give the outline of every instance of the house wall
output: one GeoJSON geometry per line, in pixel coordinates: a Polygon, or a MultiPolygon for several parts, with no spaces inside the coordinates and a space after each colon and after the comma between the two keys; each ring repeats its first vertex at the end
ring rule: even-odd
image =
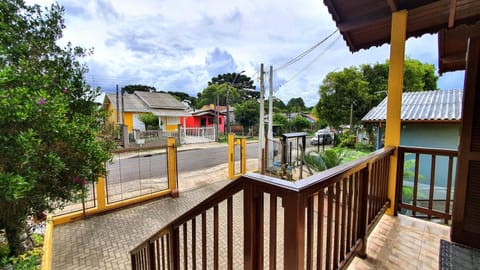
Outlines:
{"type": "Polygon", "coordinates": [[[133,132],[133,113],[131,112],[124,112],[124,124],[128,126],[128,132],[131,133],[133,132]]]}
{"type": "MultiPolygon", "coordinates": [[[[213,117],[205,116],[192,116],[186,117],[185,122],[187,128],[196,128],[201,127],[201,119],[205,118],[206,127],[211,127],[215,125],[213,117]]],[[[219,130],[222,134],[224,132],[225,116],[221,115],[219,117],[220,121],[219,122],[219,130]]],[[[183,127],[184,122],[183,118],[179,120],[183,127]]]]}
{"type": "MultiPolygon", "coordinates": [[[[458,149],[460,126],[460,124],[449,124],[445,123],[441,124],[415,124],[403,124],[401,130],[400,145],[403,146],[425,147],[432,148],[458,149]]],[[[447,183],[448,167],[448,157],[436,157],[435,186],[445,187],[447,183]]],[[[419,173],[420,177],[419,182],[426,185],[429,185],[431,177],[431,155],[420,155],[419,168],[419,173]]],[[[406,166],[410,171],[414,171],[414,154],[406,155],[406,166]]],[[[453,175],[456,175],[456,160],[455,158],[453,175]]]]}

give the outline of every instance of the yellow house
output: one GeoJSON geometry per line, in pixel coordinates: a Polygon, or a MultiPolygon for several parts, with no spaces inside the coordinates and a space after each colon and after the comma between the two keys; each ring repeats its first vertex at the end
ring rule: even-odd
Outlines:
{"type": "Polygon", "coordinates": [[[145,126],[139,119],[139,115],[147,113],[151,113],[159,117],[159,128],[166,131],[176,131],[181,117],[190,115],[186,106],[171,95],[166,93],[136,91],[132,94],[125,93],[123,94],[106,94],[103,105],[109,113],[109,123],[114,125],[121,124],[127,125],[129,133],[136,129],[143,131],[145,130],[145,126]]]}

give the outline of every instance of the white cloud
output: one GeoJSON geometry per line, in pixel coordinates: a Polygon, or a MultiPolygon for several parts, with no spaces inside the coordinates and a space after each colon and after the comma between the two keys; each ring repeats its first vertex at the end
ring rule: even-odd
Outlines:
{"type": "MultiPolygon", "coordinates": [[[[205,87],[210,79],[218,74],[246,70],[246,74],[256,80],[260,63],[264,62],[267,69],[269,65],[279,66],[310,47],[336,29],[334,22],[321,1],[315,0],[287,1],[280,4],[272,0],[257,1],[179,0],[148,1],[112,0],[58,0],[65,8],[66,26],[63,42],[70,41],[74,44],[95,49],[95,54],[87,59],[91,71],[87,77],[89,82],[106,90],[113,90],[116,84],[148,84],[162,90],[182,91],[194,95],[205,87]]],[[[367,63],[383,62],[389,57],[389,46],[386,45],[352,54],[341,37],[329,50],[321,54],[329,43],[337,34],[303,60],[275,74],[276,95],[286,102],[293,97],[302,97],[307,105],[313,105],[319,100],[318,87],[327,73],[345,67],[367,63]]],[[[407,42],[406,55],[437,65],[437,36],[427,35],[419,39],[411,39],[407,42]]],[[[462,74],[455,73],[443,77],[439,80],[440,88],[459,88],[463,85],[462,74]]],[[[30,0],[29,3],[47,4],[54,1],[30,0]]]]}

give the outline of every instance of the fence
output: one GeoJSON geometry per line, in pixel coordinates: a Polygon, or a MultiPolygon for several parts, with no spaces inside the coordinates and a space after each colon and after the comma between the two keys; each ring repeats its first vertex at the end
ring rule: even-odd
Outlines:
{"type": "Polygon", "coordinates": [[[383,149],[355,161],[342,165],[293,183],[257,174],[248,174],[234,181],[162,229],[131,251],[132,269],[234,269],[292,269],[329,269],[344,268],[355,255],[365,256],[367,236],[388,206],[387,189],[390,156],[393,152],[393,148],[383,149]]]}
{"type": "Polygon", "coordinates": [[[402,212],[417,217],[435,218],[442,219],[445,224],[448,224],[451,219],[454,189],[451,187],[455,185],[456,163],[458,152],[454,150],[428,148],[406,147],[399,147],[397,186],[397,207],[402,212]]]}
{"type": "Polygon", "coordinates": [[[216,136],[215,127],[210,127],[188,128],[182,128],[184,127],[180,128],[181,139],[181,143],[183,144],[200,143],[212,142],[216,141],[216,136]]]}
{"type": "Polygon", "coordinates": [[[135,155],[130,154],[116,157],[116,162],[107,166],[110,174],[106,177],[99,177],[98,181],[89,191],[91,195],[87,196],[89,204],[76,202],[68,205],[61,211],[56,211],[53,221],[55,225],[65,223],[91,215],[167,195],[177,195],[177,184],[178,180],[177,167],[177,153],[176,138],[170,137],[168,140],[168,146],[165,154],[157,155],[148,155],[140,156],[139,152],[135,155]]]}

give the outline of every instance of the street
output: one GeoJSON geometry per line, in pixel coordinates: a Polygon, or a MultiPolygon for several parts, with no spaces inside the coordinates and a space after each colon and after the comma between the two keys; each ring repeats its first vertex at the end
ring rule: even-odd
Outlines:
{"type": "MultiPolygon", "coordinates": [[[[149,154],[138,152],[138,154],[132,156],[132,153],[128,153],[129,157],[123,153],[116,156],[112,163],[107,164],[108,176],[107,176],[109,184],[113,184],[121,182],[126,182],[139,179],[156,179],[166,177],[166,153],[154,154],[149,154]]],[[[178,167],[178,173],[181,174],[187,172],[199,170],[216,166],[222,164],[227,163],[228,153],[228,147],[225,143],[225,146],[216,147],[204,149],[196,149],[185,151],[178,151],[177,161],[178,167]]],[[[249,143],[246,150],[248,159],[257,157],[257,147],[258,143],[249,143]]],[[[239,160],[239,154],[236,152],[236,160],[239,160]]]]}

